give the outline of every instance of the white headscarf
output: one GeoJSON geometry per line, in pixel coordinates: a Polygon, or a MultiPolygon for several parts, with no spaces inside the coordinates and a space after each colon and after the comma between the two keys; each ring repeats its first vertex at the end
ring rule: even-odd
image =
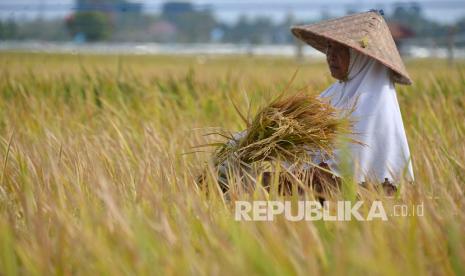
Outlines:
{"type": "MultiPolygon", "coordinates": [[[[349,109],[355,106],[355,110],[350,116],[355,121],[353,131],[356,139],[366,145],[350,144],[349,146],[351,157],[350,168],[353,172],[355,180],[359,183],[370,180],[382,183],[386,178],[391,182],[397,183],[402,177],[410,182],[414,179],[409,149],[398,102],[394,85],[390,78],[389,69],[379,62],[350,48],[350,60],[348,80],[343,82],[337,82],[331,86],[320,95],[321,98],[329,100],[332,105],[339,109],[349,109]]],[[[325,161],[338,175],[340,169],[338,165],[341,160],[341,150],[336,150],[334,159],[325,161]]]]}

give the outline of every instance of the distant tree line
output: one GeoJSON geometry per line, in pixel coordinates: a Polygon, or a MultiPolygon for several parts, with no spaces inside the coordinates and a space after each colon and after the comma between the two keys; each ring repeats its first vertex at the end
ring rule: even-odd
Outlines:
{"type": "Polygon", "coordinates": [[[17,34],[17,30],[18,26],[17,25],[14,21],[10,20],[9,21],[1,22],[0,20],[0,39],[15,39],[17,34]]]}
{"type": "MultiPolygon", "coordinates": [[[[281,22],[276,23],[271,18],[262,16],[254,17],[240,16],[234,24],[228,24],[215,18],[212,9],[208,7],[199,8],[188,2],[168,2],[163,5],[160,14],[156,15],[142,14],[142,5],[124,0],[77,0],[75,12],[64,20],[47,20],[39,19],[27,22],[16,22],[12,20],[0,21],[0,40],[12,39],[17,40],[29,39],[62,41],[73,39],[77,41],[115,41],[122,42],[126,41],[145,42],[179,42],[183,43],[200,42],[222,42],[256,44],[269,44],[291,43],[294,39],[288,30],[291,25],[300,23],[290,14],[281,22]]],[[[465,34],[465,17],[452,26],[438,23],[425,17],[419,4],[411,3],[406,5],[397,4],[391,14],[385,16],[387,20],[394,21],[407,26],[419,37],[438,37],[447,35],[452,30],[456,33],[465,34]]],[[[332,15],[322,12],[322,18],[327,18],[332,15]]]]}

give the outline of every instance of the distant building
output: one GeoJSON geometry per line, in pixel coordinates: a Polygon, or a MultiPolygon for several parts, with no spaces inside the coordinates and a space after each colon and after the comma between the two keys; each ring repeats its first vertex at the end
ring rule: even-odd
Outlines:
{"type": "Polygon", "coordinates": [[[397,22],[391,21],[392,22],[388,22],[388,26],[395,42],[401,54],[405,52],[403,48],[405,40],[414,37],[415,35],[414,31],[410,28],[409,27],[397,22]]]}
{"type": "Polygon", "coordinates": [[[148,30],[149,34],[153,37],[155,41],[160,42],[171,42],[175,41],[177,30],[176,26],[168,21],[163,20],[155,23],[151,25],[150,26],[148,30]]]}

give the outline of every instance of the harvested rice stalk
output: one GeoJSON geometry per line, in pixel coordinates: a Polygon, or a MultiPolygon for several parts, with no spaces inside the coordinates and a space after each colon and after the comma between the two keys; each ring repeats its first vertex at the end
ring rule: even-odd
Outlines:
{"type": "MultiPolygon", "coordinates": [[[[321,199],[326,198],[340,187],[340,179],[333,174],[326,163],[313,164],[313,157],[323,160],[331,158],[339,136],[351,134],[350,109],[345,115],[341,114],[331,105],[320,100],[317,96],[298,93],[287,97],[280,96],[269,105],[260,110],[253,120],[247,123],[248,128],[239,135],[227,135],[223,133],[218,134],[230,139],[226,142],[211,144],[218,147],[212,159],[216,168],[219,187],[223,193],[234,191],[254,189],[260,178],[263,189],[270,191],[271,175],[278,175],[278,184],[277,188],[279,193],[289,194],[293,189],[300,193],[309,188],[321,199]]],[[[207,176],[207,170],[197,178],[197,183],[204,184],[207,176]]]]}
{"type": "Polygon", "coordinates": [[[220,146],[214,156],[215,164],[220,164],[228,160],[235,159],[247,164],[264,161],[283,160],[293,163],[309,161],[309,157],[314,155],[332,156],[337,136],[350,133],[350,123],[347,116],[341,116],[334,107],[320,100],[316,96],[299,93],[288,97],[280,96],[269,105],[263,108],[249,125],[245,132],[245,136],[234,143],[228,142],[220,146]]]}

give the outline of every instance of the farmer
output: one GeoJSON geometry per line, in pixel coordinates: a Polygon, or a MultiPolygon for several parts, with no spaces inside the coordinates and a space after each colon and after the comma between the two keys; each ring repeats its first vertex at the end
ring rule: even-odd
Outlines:
{"type": "Polygon", "coordinates": [[[350,144],[345,156],[342,149],[336,149],[336,153],[332,159],[316,161],[326,163],[332,171],[338,174],[342,173],[341,165],[345,157],[349,157],[349,167],[356,181],[361,184],[368,182],[389,184],[395,190],[401,178],[410,181],[414,179],[408,144],[397,99],[394,83],[410,85],[412,82],[405,68],[390,32],[380,12],[370,11],[325,21],[311,25],[295,26],[291,30],[295,36],[326,55],[326,60],[332,76],[338,80],[319,96],[335,107],[342,110],[353,110],[350,116],[354,123],[353,131],[356,140],[363,144],[350,144]]]}

